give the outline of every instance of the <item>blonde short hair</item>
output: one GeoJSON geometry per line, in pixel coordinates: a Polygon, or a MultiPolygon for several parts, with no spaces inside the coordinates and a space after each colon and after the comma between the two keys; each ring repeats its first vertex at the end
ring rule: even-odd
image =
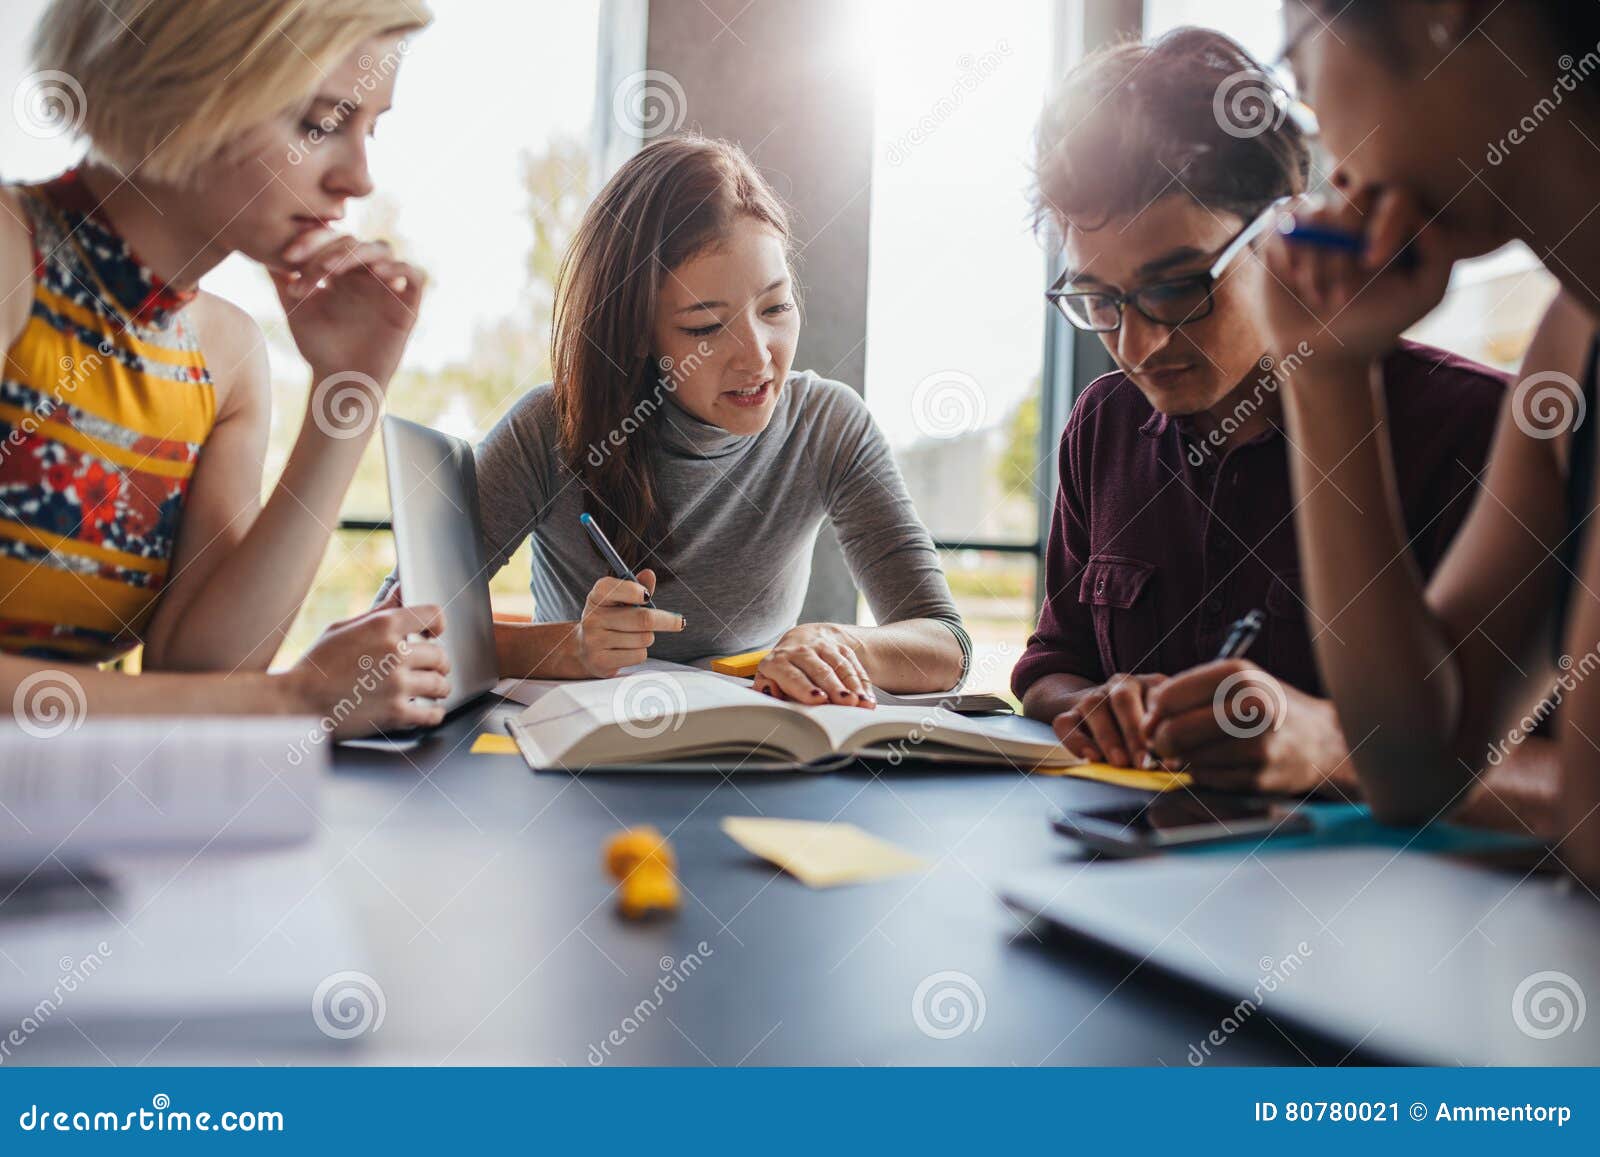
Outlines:
{"type": "MultiPolygon", "coordinates": [[[[182,185],[197,166],[223,152],[247,132],[282,114],[308,105],[319,78],[367,38],[424,28],[433,18],[423,0],[53,0],[37,27],[32,49],[34,68],[71,76],[82,95],[76,131],[89,140],[92,156],[155,181],[182,185]]],[[[399,65],[387,59],[373,62],[372,71],[399,65]]]]}

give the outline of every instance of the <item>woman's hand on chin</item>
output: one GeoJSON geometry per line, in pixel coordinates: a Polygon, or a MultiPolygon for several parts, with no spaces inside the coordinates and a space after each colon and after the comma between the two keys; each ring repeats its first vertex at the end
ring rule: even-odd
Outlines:
{"type": "Polygon", "coordinates": [[[365,383],[379,392],[386,391],[416,322],[426,281],[423,271],[397,258],[386,241],[362,241],[329,229],[316,229],[301,235],[285,250],[278,267],[270,270],[295,343],[319,383],[331,375],[365,383]]]}
{"type": "Polygon", "coordinates": [[[832,704],[873,708],[876,703],[871,681],[860,653],[860,641],[844,627],[825,624],[800,624],[784,634],[759,665],[754,676],[754,689],[774,697],[812,705],[832,704]]]}

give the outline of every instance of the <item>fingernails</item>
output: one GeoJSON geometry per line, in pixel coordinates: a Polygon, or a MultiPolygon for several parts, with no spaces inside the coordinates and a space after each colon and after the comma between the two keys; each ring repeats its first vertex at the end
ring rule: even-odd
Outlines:
{"type": "Polygon", "coordinates": [[[1129,758],[1127,753],[1121,749],[1113,749],[1108,754],[1110,758],[1111,762],[1119,766],[1127,766],[1129,762],[1129,758]]]}
{"type": "Polygon", "coordinates": [[[685,630],[687,626],[687,621],[686,616],[680,615],[679,618],[679,630],[685,630]]]}
{"type": "Polygon", "coordinates": [[[824,693],[818,689],[813,689],[810,694],[813,699],[824,698],[824,693]]]}

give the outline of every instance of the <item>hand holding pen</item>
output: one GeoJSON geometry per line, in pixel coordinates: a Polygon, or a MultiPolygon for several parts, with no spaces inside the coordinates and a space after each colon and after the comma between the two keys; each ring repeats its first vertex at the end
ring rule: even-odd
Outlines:
{"type": "MultiPolygon", "coordinates": [[[[1261,610],[1253,609],[1232,624],[1213,662],[1218,662],[1242,658],[1255,642],[1265,624],[1265,616],[1261,610]]],[[[1141,763],[1142,769],[1156,769],[1162,766],[1158,757],[1152,752],[1147,751],[1141,763]]],[[[1156,713],[1152,711],[1146,722],[1145,728],[1146,742],[1159,723],[1156,713]]]]}
{"type": "MultiPolygon", "coordinates": [[[[1275,223],[1263,232],[1255,248],[1268,275],[1260,280],[1270,351],[1282,361],[1290,351],[1298,351],[1308,379],[1341,374],[1346,367],[1362,369],[1393,350],[1402,333],[1437,305],[1447,287],[1453,262],[1473,251],[1470,239],[1452,231],[1443,215],[1426,211],[1407,190],[1388,188],[1360,190],[1345,198],[1304,199],[1276,210],[1275,223]]],[[[1353,381],[1362,374],[1344,374],[1353,381]]]]}
{"type": "Polygon", "coordinates": [[[578,662],[586,673],[595,677],[611,677],[624,667],[644,662],[658,632],[679,632],[687,626],[683,615],[655,608],[653,600],[657,577],[647,568],[635,573],[629,568],[588,513],[582,513],[580,521],[613,574],[598,579],[590,590],[574,636],[578,662]]]}

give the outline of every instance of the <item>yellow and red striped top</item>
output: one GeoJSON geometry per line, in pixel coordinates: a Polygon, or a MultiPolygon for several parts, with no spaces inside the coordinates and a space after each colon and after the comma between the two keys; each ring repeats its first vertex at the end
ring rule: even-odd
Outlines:
{"type": "Polygon", "coordinates": [[[0,650],[34,657],[96,663],[115,658],[139,643],[165,583],[193,470],[217,415],[212,380],[185,311],[194,291],[179,292],[159,282],[100,213],[76,170],[44,184],[17,187],[32,235],[35,266],[31,310],[26,326],[6,354],[0,378],[0,650]]]}

